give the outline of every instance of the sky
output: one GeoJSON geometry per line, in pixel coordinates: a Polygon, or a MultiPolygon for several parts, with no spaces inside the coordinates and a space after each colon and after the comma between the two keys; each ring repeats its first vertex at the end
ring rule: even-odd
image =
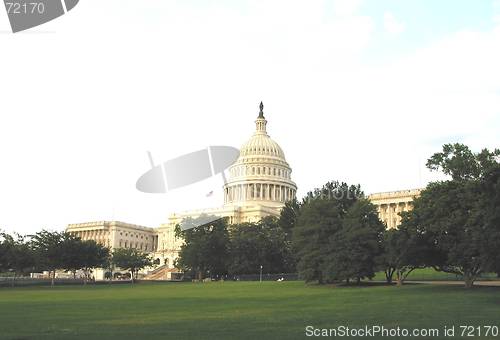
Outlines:
{"type": "Polygon", "coordinates": [[[264,102],[269,135],[280,144],[293,171],[292,178],[298,185],[298,197],[332,179],[360,185],[366,193],[418,188],[442,177],[425,169],[425,161],[445,143],[463,142],[475,150],[500,147],[500,1],[358,0],[264,0],[260,1],[156,0],[81,0],[78,6],[64,16],[26,32],[11,34],[6,12],[0,9],[0,229],[29,234],[43,229],[63,230],[68,223],[113,219],[153,227],[161,225],[172,212],[222,204],[221,179],[214,178],[193,187],[161,195],[140,193],[135,187],[136,179],[151,167],[147,154],[149,150],[157,163],[212,145],[240,146],[252,135],[260,101],[264,102]],[[214,197],[206,198],[208,188],[213,188],[214,197]]]}

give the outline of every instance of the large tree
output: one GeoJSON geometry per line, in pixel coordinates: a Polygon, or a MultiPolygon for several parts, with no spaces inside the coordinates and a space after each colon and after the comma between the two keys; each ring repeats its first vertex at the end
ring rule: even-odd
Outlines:
{"type": "Polygon", "coordinates": [[[61,268],[64,268],[65,270],[73,273],[74,277],[76,277],[76,271],[83,269],[83,256],[84,258],[83,249],[83,243],[80,237],[70,234],[64,234],[62,240],[61,245],[62,261],[61,268]]]}
{"type": "Polygon", "coordinates": [[[286,233],[278,224],[278,220],[273,217],[269,216],[256,223],[245,223],[232,225],[230,230],[229,265],[228,269],[230,274],[254,274],[259,273],[261,265],[266,273],[281,273],[293,270],[294,262],[289,244],[286,240],[286,233]]]}
{"type": "Polygon", "coordinates": [[[488,248],[490,250],[489,259],[490,257],[490,262],[488,266],[490,271],[497,273],[500,278],[500,207],[500,165],[497,165],[490,168],[490,170],[486,172],[481,183],[481,191],[483,194],[483,206],[484,222],[489,233],[487,250],[488,248]]]}
{"type": "Polygon", "coordinates": [[[35,266],[35,257],[29,242],[24,236],[17,234],[14,237],[5,233],[0,233],[0,240],[0,271],[7,270],[12,272],[14,276],[13,285],[16,277],[26,274],[33,271],[35,266]]]}
{"type": "Polygon", "coordinates": [[[66,234],[63,232],[52,232],[45,230],[37,233],[32,237],[32,245],[37,261],[37,267],[40,269],[49,271],[52,287],[54,284],[55,274],[56,270],[64,268],[64,253],[63,244],[66,234]]]}
{"type": "MultiPolygon", "coordinates": [[[[431,264],[438,270],[463,276],[466,287],[471,287],[478,276],[483,272],[491,268],[500,247],[497,237],[500,226],[494,215],[498,208],[491,205],[491,201],[498,196],[498,187],[488,191],[487,177],[498,165],[498,157],[500,150],[489,151],[485,149],[478,153],[472,153],[467,146],[459,144],[443,146],[443,152],[434,154],[427,162],[427,166],[433,170],[440,170],[444,173],[451,176],[452,180],[430,183],[420,197],[415,200],[411,223],[416,227],[432,237],[432,242],[436,250],[440,255],[435,256],[431,264]]],[[[493,175],[492,182],[496,181],[493,175]]]]}
{"type": "Polygon", "coordinates": [[[468,146],[458,143],[453,144],[445,144],[442,151],[434,154],[429,158],[426,165],[430,169],[436,171],[441,171],[445,174],[451,176],[452,180],[456,181],[471,180],[477,180],[481,178],[492,168],[498,164],[498,156],[500,156],[500,149],[496,149],[492,151],[485,149],[478,153],[472,152],[468,146]]]}
{"type": "Polygon", "coordinates": [[[99,244],[93,240],[82,240],[78,237],[66,233],[62,243],[63,261],[63,268],[76,274],[76,271],[81,270],[84,275],[84,284],[91,279],[92,270],[95,268],[104,268],[110,255],[109,249],[99,244]]]}
{"type": "Polygon", "coordinates": [[[11,247],[10,241],[9,243],[7,238],[11,236],[5,233],[1,232],[0,233],[0,273],[9,269],[10,267],[9,257],[10,245],[11,247]]]}
{"type": "Polygon", "coordinates": [[[292,244],[297,256],[297,269],[300,277],[304,279],[306,282],[315,281],[322,283],[331,276],[327,273],[327,257],[331,249],[331,244],[332,237],[338,233],[342,228],[343,219],[349,209],[363,194],[359,186],[350,186],[345,183],[335,182],[328,182],[321,188],[316,189],[308,193],[301,208],[300,213],[293,234],[293,240],[292,244]]]}
{"type": "Polygon", "coordinates": [[[286,202],[280,213],[280,216],[278,220],[278,224],[281,229],[285,232],[286,240],[287,241],[291,242],[293,230],[297,222],[301,204],[295,198],[291,200],[286,202]]]}
{"type": "MultiPolygon", "coordinates": [[[[147,254],[140,251],[134,248],[118,248],[113,251],[112,256],[112,261],[115,266],[120,268],[126,270],[130,271],[131,275],[131,280],[133,284],[136,278],[137,280],[138,272],[142,269],[152,265],[152,261],[151,257],[147,254]]],[[[89,259],[90,263],[96,259],[89,259]]],[[[89,247],[93,247],[94,245],[88,244],[89,247]]],[[[104,260],[100,265],[105,265],[104,260]]]]}
{"type": "Polygon", "coordinates": [[[198,279],[202,279],[208,275],[209,277],[221,276],[227,273],[227,268],[229,260],[229,234],[226,219],[207,218],[206,214],[196,218],[186,218],[182,224],[185,230],[181,230],[180,225],[176,226],[176,236],[184,239],[184,244],[182,245],[176,265],[177,267],[186,271],[194,272],[198,279]],[[213,222],[202,224],[208,220],[213,220],[213,222]]]}
{"type": "Polygon", "coordinates": [[[439,262],[439,257],[436,253],[433,246],[431,237],[423,231],[418,229],[412,217],[413,211],[402,213],[402,224],[396,229],[388,229],[384,231],[382,241],[382,252],[377,258],[377,265],[379,269],[384,271],[387,283],[392,283],[393,276],[396,275],[397,284],[402,285],[410,273],[417,268],[423,268],[439,262]]]}
{"type": "Polygon", "coordinates": [[[330,236],[329,250],[325,258],[325,274],[327,281],[334,281],[355,279],[359,283],[362,278],[372,278],[375,274],[375,258],[381,253],[381,246],[382,234],[385,228],[384,224],[379,220],[376,208],[366,199],[359,199],[350,207],[342,220],[342,225],[340,230],[335,234],[330,236]]]}

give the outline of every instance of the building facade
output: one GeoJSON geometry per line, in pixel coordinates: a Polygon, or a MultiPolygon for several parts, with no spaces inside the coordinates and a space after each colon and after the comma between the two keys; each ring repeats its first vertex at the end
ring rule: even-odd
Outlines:
{"type": "MultiPolygon", "coordinates": [[[[227,218],[230,224],[249,222],[256,222],[266,216],[279,216],[281,210],[286,202],[296,197],[297,186],[292,179],[292,170],[286,159],[282,148],[267,134],[267,121],[264,115],[262,102],[259,114],[255,122],[255,130],[253,134],[240,148],[240,155],[234,164],[228,169],[229,177],[224,186],[224,201],[221,207],[209,209],[190,211],[172,214],[165,223],[156,228],[151,228],[115,221],[92,222],[68,225],[67,231],[76,234],[85,240],[91,239],[112,249],[119,248],[135,248],[152,254],[156,262],[167,270],[173,267],[183,241],[175,236],[175,226],[187,217],[196,218],[204,214],[227,218]]],[[[380,219],[385,222],[388,228],[396,228],[401,219],[399,212],[411,210],[413,198],[420,195],[420,190],[405,190],[401,191],[371,194],[368,198],[376,205],[380,219]]],[[[158,278],[158,270],[153,273],[158,278]]]]}
{"type": "Polygon", "coordinates": [[[391,192],[375,193],[368,196],[369,200],[376,206],[379,215],[379,219],[386,224],[388,229],[396,228],[401,222],[401,218],[400,213],[411,210],[413,200],[420,195],[421,189],[413,189],[411,190],[404,190],[391,192]]]}

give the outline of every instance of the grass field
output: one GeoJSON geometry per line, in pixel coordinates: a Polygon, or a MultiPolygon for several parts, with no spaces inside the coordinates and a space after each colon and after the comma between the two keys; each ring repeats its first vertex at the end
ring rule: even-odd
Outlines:
{"type": "MultiPolygon", "coordinates": [[[[342,325],[350,326],[383,325],[387,327],[423,328],[436,328],[441,329],[445,326],[475,325],[500,325],[500,287],[476,287],[470,290],[454,286],[424,285],[342,287],[307,285],[301,282],[215,282],[211,283],[144,283],[133,285],[61,286],[53,288],[48,287],[0,289],[0,339],[260,339],[296,339],[305,338],[305,326],[310,325],[320,328],[330,328],[342,325]]],[[[481,337],[481,339],[499,339],[499,337],[481,337]]]]}
{"type": "MultiPolygon", "coordinates": [[[[437,271],[432,268],[424,268],[422,269],[416,269],[409,274],[407,280],[420,281],[463,281],[463,278],[455,274],[440,272],[437,271]]],[[[493,273],[483,273],[478,280],[498,280],[497,274],[493,273]]],[[[385,281],[385,274],[382,272],[378,272],[372,280],[381,281],[379,280],[385,281]]]]}

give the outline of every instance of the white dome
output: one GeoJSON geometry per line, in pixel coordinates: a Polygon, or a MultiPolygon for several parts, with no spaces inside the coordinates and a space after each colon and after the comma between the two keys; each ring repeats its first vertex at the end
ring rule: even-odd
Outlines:
{"type": "Polygon", "coordinates": [[[279,145],[266,134],[256,133],[240,148],[240,156],[273,156],[278,157],[285,160],[285,156],[283,151],[279,145]]]}
{"type": "Polygon", "coordinates": [[[261,110],[256,122],[256,131],[248,141],[241,146],[239,159],[229,168],[229,180],[224,187],[224,198],[226,204],[233,204],[241,205],[250,203],[254,204],[258,200],[260,205],[266,205],[276,207],[284,206],[285,202],[295,197],[297,187],[291,179],[291,169],[289,165],[286,161],[284,153],[278,143],[271,139],[266,130],[267,122],[263,114],[263,106],[261,103],[261,110]]]}

